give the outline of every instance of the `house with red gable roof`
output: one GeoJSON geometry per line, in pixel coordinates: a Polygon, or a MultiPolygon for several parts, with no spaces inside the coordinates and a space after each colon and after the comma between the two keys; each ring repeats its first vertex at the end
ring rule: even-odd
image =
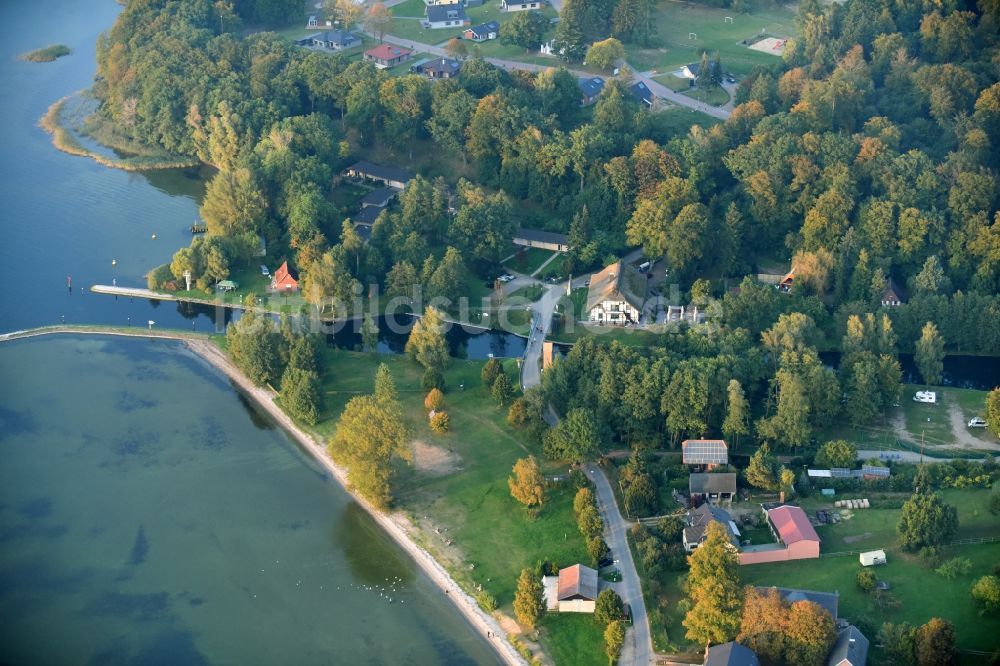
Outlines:
{"type": "Polygon", "coordinates": [[[390,44],[382,44],[364,52],[363,59],[366,61],[373,62],[377,68],[384,69],[393,67],[408,59],[412,52],[408,49],[390,44]]]}
{"type": "Polygon", "coordinates": [[[297,292],[299,288],[297,272],[290,268],[286,260],[274,273],[271,283],[271,290],[284,293],[297,292]]]}
{"type": "Polygon", "coordinates": [[[746,546],[740,553],[740,564],[748,564],[816,558],[820,556],[820,539],[804,510],[799,507],[787,505],[764,505],[763,509],[776,543],[757,546],[746,546]]]}

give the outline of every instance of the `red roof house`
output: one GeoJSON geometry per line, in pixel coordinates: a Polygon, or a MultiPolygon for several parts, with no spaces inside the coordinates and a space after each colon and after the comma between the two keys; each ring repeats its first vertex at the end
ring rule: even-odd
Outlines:
{"type": "Polygon", "coordinates": [[[271,284],[271,289],[275,291],[284,292],[293,292],[298,291],[298,276],[296,272],[288,266],[288,262],[286,260],[274,273],[271,284]]]}
{"type": "Polygon", "coordinates": [[[383,69],[392,67],[406,60],[410,56],[411,51],[405,48],[389,44],[382,44],[364,52],[364,60],[375,63],[376,67],[383,69]]]}

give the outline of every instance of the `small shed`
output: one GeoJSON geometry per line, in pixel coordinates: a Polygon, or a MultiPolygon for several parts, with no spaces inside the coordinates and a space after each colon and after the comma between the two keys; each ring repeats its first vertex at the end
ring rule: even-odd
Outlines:
{"type": "Polygon", "coordinates": [[[876,550],[874,551],[862,552],[859,557],[862,566],[872,566],[884,564],[887,562],[884,550],[876,550]]]}
{"type": "Polygon", "coordinates": [[[239,284],[231,280],[221,280],[216,286],[217,291],[225,291],[227,292],[236,290],[239,284]]]}

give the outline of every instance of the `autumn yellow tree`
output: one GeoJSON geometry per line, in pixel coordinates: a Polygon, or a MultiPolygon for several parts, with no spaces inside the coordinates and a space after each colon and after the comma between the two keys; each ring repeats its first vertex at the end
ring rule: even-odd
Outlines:
{"type": "Polygon", "coordinates": [[[530,568],[526,568],[521,571],[513,605],[517,621],[523,626],[530,629],[534,628],[540,615],[545,609],[542,584],[538,576],[530,568]]]}
{"type": "Polygon", "coordinates": [[[513,467],[513,474],[507,479],[511,494],[516,500],[528,507],[541,506],[544,501],[544,478],[534,456],[530,456],[518,460],[513,467]]]}
{"type": "Polygon", "coordinates": [[[742,590],[739,584],[738,563],[736,552],[729,540],[727,532],[721,523],[713,521],[708,525],[706,541],[688,558],[690,569],[688,581],[689,595],[692,606],[683,621],[688,639],[704,645],[722,643],[732,640],[740,629],[742,602],[742,590]]]}

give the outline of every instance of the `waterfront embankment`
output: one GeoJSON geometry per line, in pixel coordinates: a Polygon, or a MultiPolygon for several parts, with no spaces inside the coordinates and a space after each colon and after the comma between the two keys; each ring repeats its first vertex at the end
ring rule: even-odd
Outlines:
{"type": "Polygon", "coordinates": [[[59,325],[0,334],[0,342],[46,335],[67,334],[105,335],[175,340],[183,342],[192,352],[229,378],[239,391],[256,403],[351,495],[414,561],[440,589],[465,618],[493,648],[504,663],[526,666],[527,662],[504,637],[506,633],[495,618],[483,611],[471,596],[464,592],[442,565],[414,540],[416,529],[406,516],[398,512],[390,514],[380,512],[349,488],[345,469],[335,464],[320,441],[313,435],[302,429],[278,407],[274,400],[276,395],[272,389],[253,385],[231,361],[215,342],[216,336],[191,332],[98,326],[59,325]]]}

